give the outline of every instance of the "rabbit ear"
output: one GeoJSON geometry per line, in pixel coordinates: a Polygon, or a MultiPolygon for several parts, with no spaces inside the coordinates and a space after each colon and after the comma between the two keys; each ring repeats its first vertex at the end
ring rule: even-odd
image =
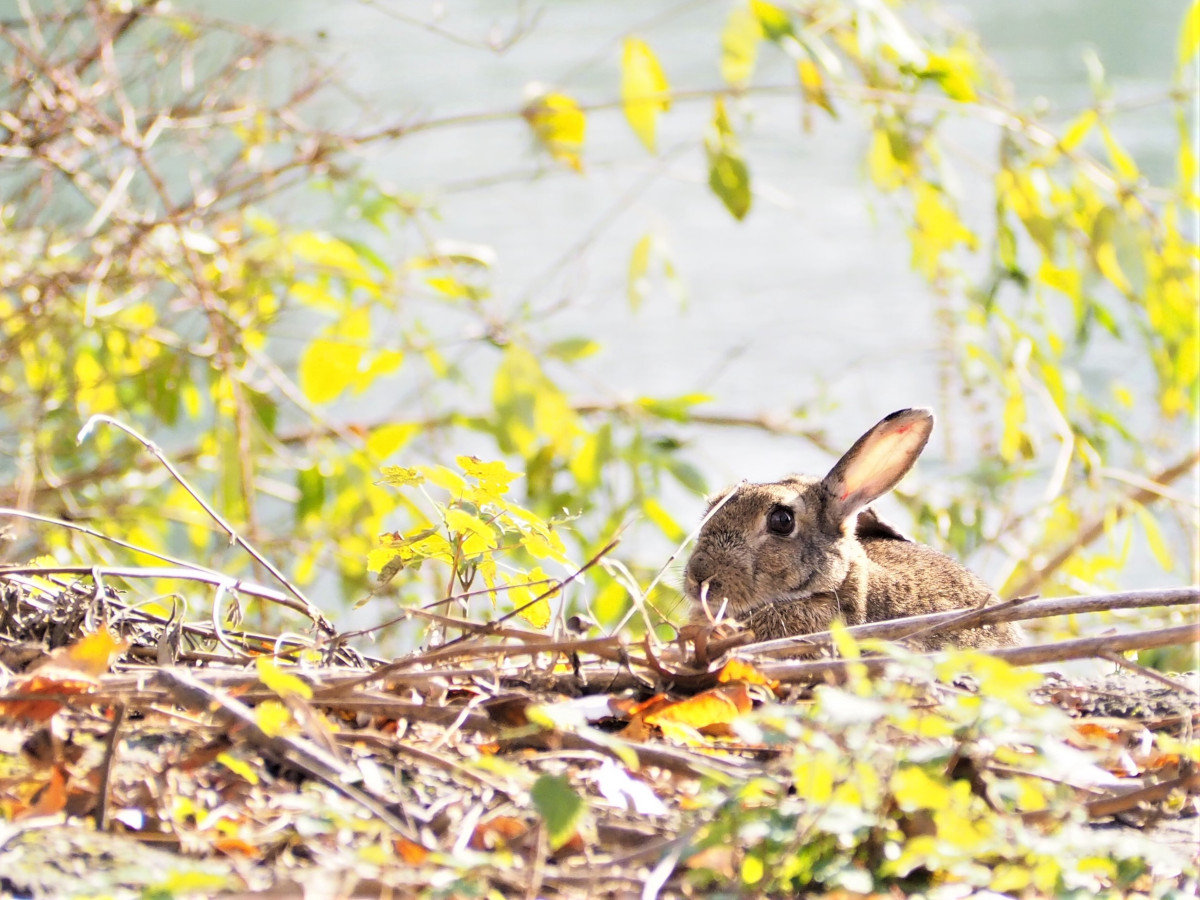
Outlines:
{"type": "Polygon", "coordinates": [[[839,524],[894,487],[913,465],[925,446],[932,431],[934,419],[931,410],[924,408],[899,410],[887,416],[860,438],[832,469],[823,481],[831,501],[830,513],[839,524]]]}

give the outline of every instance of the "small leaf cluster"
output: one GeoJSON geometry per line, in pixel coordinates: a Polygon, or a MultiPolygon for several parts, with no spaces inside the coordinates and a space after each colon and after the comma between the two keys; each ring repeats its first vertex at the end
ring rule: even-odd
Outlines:
{"type": "Polygon", "coordinates": [[[368,554],[368,568],[388,581],[404,570],[416,571],[426,562],[440,563],[450,571],[450,588],[469,593],[478,575],[494,605],[499,591],[505,591],[516,612],[537,628],[544,628],[550,620],[549,598],[558,592],[558,583],[547,576],[539,565],[527,570],[502,569],[503,559],[529,559],[567,564],[566,549],[555,525],[504,497],[511,483],[521,475],[500,462],[485,462],[473,457],[458,456],[459,472],[441,465],[413,467],[384,466],[382,483],[401,489],[416,489],[433,510],[426,516],[412,500],[406,505],[420,518],[407,532],[384,534],[379,546],[368,554]],[[438,490],[435,498],[427,488],[438,490]]]}

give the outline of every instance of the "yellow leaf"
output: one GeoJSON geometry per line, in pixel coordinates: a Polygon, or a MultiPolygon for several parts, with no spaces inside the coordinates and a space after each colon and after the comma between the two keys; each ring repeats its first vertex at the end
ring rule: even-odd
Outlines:
{"type": "Polygon", "coordinates": [[[321,268],[332,269],[344,274],[355,276],[363,276],[367,274],[356,251],[348,244],[327,234],[312,232],[303,232],[289,237],[287,244],[289,251],[321,268]]]}
{"type": "Polygon", "coordinates": [[[1193,0],[1185,15],[1180,34],[1177,63],[1180,69],[1186,68],[1200,52],[1200,0],[1193,0]]]}
{"type": "Polygon", "coordinates": [[[937,82],[948,97],[959,102],[973,102],[977,97],[974,85],[978,78],[974,56],[964,48],[955,47],[942,54],[930,54],[926,63],[924,74],[937,82]]]}
{"type": "Polygon", "coordinates": [[[902,810],[909,812],[920,810],[941,810],[946,808],[951,799],[951,793],[945,784],[932,778],[922,769],[916,766],[909,765],[898,769],[891,777],[891,787],[895,801],[902,810]]]}
{"type": "Polygon", "coordinates": [[[300,388],[309,401],[318,405],[332,401],[356,381],[359,365],[363,356],[363,348],[344,341],[321,337],[313,340],[302,353],[298,368],[298,379],[300,388]]]}
{"type": "Polygon", "coordinates": [[[292,715],[285,705],[276,700],[268,700],[259,704],[255,709],[255,720],[261,730],[269,737],[278,737],[288,730],[293,720],[292,715]]]}
{"type": "Polygon", "coordinates": [[[1105,278],[1124,294],[1130,296],[1133,292],[1132,286],[1125,275],[1118,261],[1115,248],[1111,241],[1105,240],[1094,247],[1094,257],[1097,267],[1105,278]]]}
{"type": "Polygon", "coordinates": [[[407,487],[419,485],[424,482],[425,478],[424,474],[416,468],[397,466],[383,466],[380,471],[383,476],[383,483],[397,487],[407,487]]]}
{"type": "Polygon", "coordinates": [[[622,60],[621,98],[626,118],[637,136],[651,152],[656,152],[657,119],[660,113],[670,108],[669,84],[653,50],[641,39],[630,36],[625,39],[622,60]]]}
{"type": "Polygon", "coordinates": [[[794,34],[790,18],[786,10],[765,0],[750,0],[750,9],[760,25],[766,38],[774,42],[779,42],[782,38],[794,34]]]}
{"type": "Polygon", "coordinates": [[[129,644],[115,638],[105,626],[98,631],[87,635],[72,645],[52,652],[45,665],[52,667],[57,671],[64,671],[95,678],[107,672],[113,661],[129,644]]]}
{"type": "Polygon", "coordinates": [[[282,698],[293,697],[299,697],[305,699],[311,699],[313,695],[311,687],[295,675],[284,670],[270,656],[258,656],[255,661],[257,673],[259,680],[266,688],[282,698]]]}
{"type": "Polygon", "coordinates": [[[836,115],[825,87],[823,76],[818,66],[811,59],[798,59],[797,64],[797,70],[804,97],[808,101],[822,108],[832,115],[836,115]]]}
{"type": "Polygon", "coordinates": [[[1099,119],[1097,112],[1092,108],[1082,113],[1068,125],[1058,145],[1065,151],[1069,152],[1078,146],[1096,125],[1099,119]]]}
{"type": "Polygon", "coordinates": [[[666,535],[669,540],[677,542],[681,541],[685,538],[687,533],[674,519],[658,501],[648,496],[642,503],[642,508],[647,517],[666,535]]]}
{"type": "Polygon", "coordinates": [[[1139,171],[1133,159],[1119,144],[1108,128],[1103,123],[1100,127],[1103,140],[1108,151],[1109,157],[1114,169],[1121,178],[1128,182],[1136,181],[1139,177],[1139,171]]]}
{"type": "Polygon", "coordinates": [[[748,167],[741,156],[737,140],[729,121],[723,100],[719,95],[714,102],[714,116],[710,132],[705,138],[705,147],[709,165],[709,186],[722,201],[731,214],[738,220],[742,220],[749,211],[752,201],[748,167]]]}
{"type": "Polygon", "coordinates": [[[960,244],[972,249],[977,245],[977,239],[973,232],[967,228],[941,191],[928,183],[920,182],[916,188],[915,227],[909,231],[913,248],[913,264],[916,269],[928,277],[936,276],[942,269],[942,257],[960,244]]]}
{"type": "Polygon", "coordinates": [[[452,508],[445,511],[444,516],[447,526],[452,532],[465,536],[472,534],[478,535],[489,549],[495,547],[496,535],[494,528],[479,518],[463,510],[452,508]]]}
{"type": "Polygon", "coordinates": [[[366,445],[368,455],[375,460],[385,459],[407,444],[420,430],[419,426],[411,424],[391,424],[379,426],[373,429],[367,438],[366,445]]]}
{"type": "Polygon", "coordinates": [[[1159,565],[1166,571],[1170,572],[1175,565],[1170,550],[1154,517],[1144,506],[1138,505],[1134,507],[1151,551],[1159,565]]]}
{"type": "Polygon", "coordinates": [[[1026,410],[1023,393],[1019,382],[1014,374],[1004,378],[1005,388],[1005,404],[1002,419],[1003,424],[1000,448],[1001,458],[1006,462],[1014,462],[1020,454],[1025,439],[1024,426],[1026,419],[1026,410]]]}
{"type": "Polygon", "coordinates": [[[758,17],[747,7],[740,4],[734,6],[721,33],[721,45],[720,72],[725,82],[735,87],[742,87],[750,81],[756,64],[758,43],[763,37],[763,30],[758,17]]]}
{"type": "Polygon", "coordinates": [[[417,471],[425,477],[428,481],[445,490],[455,497],[461,496],[466,489],[466,483],[460,475],[447,467],[438,465],[416,467],[417,471]]]}
{"type": "Polygon", "coordinates": [[[564,94],[554,92],[538,97],[524,110],[523,114],[537,138],[553,158],[581,172],[583,168],[581,154],[586,132],[586,117],[574,99],[564,94]]]}
{"type": "Polygon", "coordinates": [[[520,616],[536,628],[544,628],[549,624],[551,611],[549,598],[558,592],[557,583],[551,581],[541,567],[536,567],[523,575],[521,582],[513,582],[508,594],[510,600],[520,616]]]}
{"type": "Polygon", "coordinates": [[[833,794],[835,768],[838,764],[826,753],[805,754],[801,753],[794,756],[795,762],[793,776],[793,781],[798,797],[818,808],[828,803],[833,794]]]}
{"type": "Polygon", "coordinates": [[[512,481],[523,476],[523,473],[512,471],[501,461],[491,462],[484,462],[476,457],[460,455],[456,457],[456,461],[466,476],[477,480],[481,489],[488,494],[493,496],[497,499],[507,491],[512,481]]]}
{"type": "Polygon", "coordinates": [[[741,879],[744,884],[750,885],[754,885],[761,881],[765,874],[765,867],[761,857],[754,855],[746,855],[743,860],[741,870],[741,879]]]}
{"type": "Polygon", "coordinates": [[[647,275],[653,242],[653,235],[647,234],[639,239],[631,254],[629,266],[627,291],[630,308],[636,312],[642,303],[648,292],[648,284],[647,275]]]}
{"type": "Polygon", "coordinates": [[[1080,300],[1082,293],[1082,281],[1080,271],[1075,268],[1061,268],[1056,266],[1048,259],[1043,259],[1037,275],[1038,280],[1044,284],[1057,290],[1076,301],[1080,300]]]}
{"type": "Polygon", "coordinates": [[[774,689],[780,682],[766,677],[751,664],[738,658],[732,658],[724,664],[717,677],[719,683],[740,682],[748,684],[756,684],[768,686],[774,689]]]}
{"type": "Polygon", "coordinates": [[[258,784],[259,779],[256,770],[244,760],[237,758],[226,752],[218,754],[215,760],[250,784],[258,784]]]}

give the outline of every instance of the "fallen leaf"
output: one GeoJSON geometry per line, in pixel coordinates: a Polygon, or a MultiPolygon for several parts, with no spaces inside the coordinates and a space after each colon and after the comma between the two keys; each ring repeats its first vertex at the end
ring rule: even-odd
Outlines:
{"type": "Polygon", "coordinates": [[[753,707],[745,685],[737,684],[709,690],[646,715],[645,719],[648,724],[661,726],[666,723],[680,724],[701,730],[717,725],[727,725],[753,707]]]}
{"type": "Polygon", "coordinates": [[[499,815],[478,824],[472,834],[469,845],[472,849],[489,851],[511,844],[528,833],[530,827],[526,822],[511,816],[499,815]]]}
{"type": "Polygon", "coordinates": [[[428,849],[421,845],[402,836],[394,841],[393,846],[398,856],[408,865],[415,866],[423,864],[429,855],[428,849]]]}

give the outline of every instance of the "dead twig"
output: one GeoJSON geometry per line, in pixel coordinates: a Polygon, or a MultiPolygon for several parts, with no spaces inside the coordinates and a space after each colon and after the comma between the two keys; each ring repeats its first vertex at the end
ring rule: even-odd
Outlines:
{"type": "MultiPolygon", "coordinates": [[[[1094,657],[1105,651],[1118,652],[1200,642],[1200,623],[1147,631],[1071,640],[1025,647],[1013,647],[978,651],[1003,660],[1014,666],[1024,666],[1094,657]]],[[[851,666],[863,666],[869,674],[878,673],[892,662],[887,656],[873,656],[855,660],[823,660],[810,662],[766,664],[759,668],[765,676],[786,682],[809,682],[828,677],[841,680],[851,666]]],[[[918,658],[937,658],[942,654],[928,654],[918,658]]]]}
{"type": "Polygon", "coordinates": [[[330,635],[336,634],[336,630],[320,611],[287,577],[248,542],[194,489],[156,444],[131,427],[108,415],[94,415],[86,422],[77,435],[77,442],[82,443],[90,434],[97,423],[112,425],[132,437],[144,446],[148,452],[155,456],[174,479],[228,535],[231,541],[239,546],[268,571],[275,578],[303,605],[302,610],[320,630],[330,635]]]}
{"type": "MultiPolygon", "coordinates": [[[[1123,609],[1137,609],[1167,606],[1200,605],[1200,588],[1187,587],[1161,590],[1145,590],[1076,597],[1010,601],[992,606],[964,611],[958,610],[853,626],[845,630],[856,640],[899,640],[923,631],[951,632],[981,625],[1123,609]]],[[[819,650],[833,645],[829,631],[812,634],[749,644],[744,647],[745,652],[763,655],[819,650]]]]}
{"type": "Polygon", "coordinates": [[[282,765],[295,767],[358,803],[402,836],[424,847],[421,837],[393,813],[384,802],[356,785],[359,776],[345,766],[337,759],[311,742],[302,738],[269,735],[261,729],[251,709],[239,701],[211,688],[190,674],[178,669],[163,669],[156,675],[156,681],[168,690],[179,705],[209,712],[233,733],[242,736],[258,750],[282,765]]]}

